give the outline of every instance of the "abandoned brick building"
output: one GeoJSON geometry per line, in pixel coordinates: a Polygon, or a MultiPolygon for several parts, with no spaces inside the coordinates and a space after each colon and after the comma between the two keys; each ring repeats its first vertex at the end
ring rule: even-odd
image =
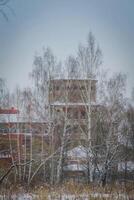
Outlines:
{"type": "Polygon", "coordinates": [[[63,114],[65,118],[65,113],[66,111],[67,125],[68,127],[73,125],[73,131],[72,138],[73,136],[76,140],[76,135],[80,133],[77,133],[82,131],[78,131],[79,127],[80,124],[84,130],[87,125],[87,118],[89,113],[89,106],[92,109],[96,108],[97,104],[96,103],[96,80],[84,79],[55,79],[51,81],[49,93],[49,103],[51,107],[51,112],[57,119],[60,114],[63,114]]]}
{"type": "MultiPolygon", "coordinates": [[[[20,159],[23,161],[25,160],[25,154],[27,150],[27,158],[28,160],[31,142],[34,148],[32,150],[33,158],[42,159],[47,157],[51,152],[48,152],[51,143],[52,141],[52,150],[54,151],[61,145],[61,141],[63,136],[63,132],[65,131],[65,137],[64,160],[62,168],[63,170],[63,178],[68,178],[80,180],[87,176],[86,167],[87,162],[86,145],[88,138],[89,123],[91,123],[90,130],[91,129],[90,135],[91,145],[97,140],[101,140],[96,134],[96,130],[94,130],[94,118],[97,113],[99,109],[105,109],[97,103],[96,96],[97,88],[96,90],[97,81],[93,79],[75,79],[51,79],[48,90],[48,102],[50,110],[51,118],[51,122],[30,121],[26,122],[17,120],[18,110],[13,108],[9,109],[4,109],[0,108],[0,115],[7,115],[7,121],[0,121],[0,168],[11,165],[12,160],[17,161],[20,159]],[[12,121],[10,116],[16,116],[16,119],[12,121]],[[42,155],[42,143],[45,148],[42,155]],[[12,156],[10,149],[12,144],[12,156]]],[[[92,160],[92,154],[91,157],[92,160]]]]}
{"type": "Polygon", "coordinates": [[[44,139],[46,144],[48,144],[48,135],[46,131],[47,131],[47,125],[46,123],[38,122],[30,122],[28,121],[26,122],[18,120],[19,110],[18,110],[13,107],[12,108],[4,109],[0,108],[0,118],[1,116],[0,125],[0,167],[8,167],[14,162],[19,161],[17,160],[24,161],[25,159],[25,154],[27,151],[27,159],[29,159],[28,155],[30,150],[31,143],[31,139],[34,146],[33,153],[37,158],[40,153],[42,136],[44,139]],[[37,146],[38,148],[35,147],[37,146]]]}
{"type": "MultiPolygon", "coordinates": [[[[55,136],[57,138],[63,134],[64,128],[66,132],[65,143],[67,140],[66,151],[66,155],[64,160],[63,169],[63,174],[64,178],[68,179],[82,180],[82,177],[86,176],[86,152],[83,153],[83,147],[80,145],[84,145],[87,141],[87,134],[88,128],[89,118],[93,118],[91,116],[92,111],[97,108],[96,97],[96,85],[97,81],[92,79],[55,79],[51,80],[49,93],[49,103],[51,107],[51,113],[54,117],[54,118],[58,120],[56,127],[55,136]],[[84,158],[76,155],[78,150],[80,156],[84,154],[84,158]],[[63,125],[61,122],[63,117],[63,125]],[[90,116],[89,114],[90,111],[90,116]]],[[[90,137],[94,138],[94,134],[90,137]]]]}
{"type": "MultiPolygon", "coordinates": [[[[84,79],[54,79],[50,81],[49,94],[48,98],[50,107],[51,109],[51,113],[57,121],[55,128],[54,135],[55,140],[52,145],[58,146],[60,142],[60,136],[63,132],[64,126],[65,125],[61,123],[66,120],[66,136],[68,136],[69,145],[67,145],[67,156],[69,151],[73,151],[73,147],[77,150],[81,144],[87,140],[86,135],[87,130],[88,110],[89,107],[96,108],[96,80],[84,79]],[[62,122],[61,115],[64,120],[62,122]],[[82,133],[85,132],[85,134],[82,133]]],[[[47,124],[40,122],[19,122],[15,121],[11,121],[6,123],[1,123],[1,138],[7,139],[11,136],[12,145],[14,142],[17,150],[17,146],[19,143],[20,154],[22,161],[24,158],[24,152],[23,147],[25,144],[25,139],[27,140],[26,144],[30,146],[31,134],[32,134],[33,141],[41,140],[43,135],[45,142],[50,143],[51,138],[47,133],[47,124]]],[[[80,158],[76,159],[76,157],[70,155],[66,158],[65,163],[64,170],[64,176],[69,176],[69,175],[77,177],[84,175],[83,167],[78,165],[80,158]],[[69,167],[73,165],[78,167],[69,167]]],[[[9,152],[9,148],[6,148],[4,153],[1,148],[1,160],[7,160],[11,162],[11,156],[9,152]]],[[[14,160],[18,159],[18,153],[13,155],[15,156],[14,160]]],[[[81,158],[83,163],[83,159],[85,161],[85,157],[84,159],[81,158]]],[[[19,113],[15,112],[14,115],[19,113]]],[[[10,114],[13,113],[13,109],[10,114]]]]}

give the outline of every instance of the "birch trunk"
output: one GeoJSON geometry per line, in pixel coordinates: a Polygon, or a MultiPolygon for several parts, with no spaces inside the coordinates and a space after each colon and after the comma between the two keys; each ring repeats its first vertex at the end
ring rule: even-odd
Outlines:
{"type": "Polygon", "coordinates": [[[65,142],[66,131],[67,119],[67,108],[66,106],[65,117],[65,122],[64,126],[62,139],[61,144],[60,152],[58,165],[57,170],[57,184],[59,184],[61,179],[61,173],[62,163],[64,150],[65,142]]]}

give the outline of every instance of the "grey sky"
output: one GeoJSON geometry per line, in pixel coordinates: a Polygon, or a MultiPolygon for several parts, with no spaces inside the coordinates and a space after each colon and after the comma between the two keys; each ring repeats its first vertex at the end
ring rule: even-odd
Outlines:
{"type": "Polygon", "coordinates": [[[15,11],[15,17],[8,8],[3,8],[9,19],[9,23],[0,14],[0,76],[7,79],[8,88],[13,89],[17,83],[22,87],[29,84],[28,74],[32,69],[32,65],[35,52],[41,53],[43,46],[50,46],[58,58],[64,60],[67,55],[76,53],[77,47],[80,42],[84,43],[86,40],[88,32],[91,30],[95,36],[102,50],[104,57],[104,66],[112,71],[121,71],[127,73],[128,77],[128,94],[130,94],[130,90],[134,85],[134,11],[134,0],[10,0],[9,6],[15,11]]]}

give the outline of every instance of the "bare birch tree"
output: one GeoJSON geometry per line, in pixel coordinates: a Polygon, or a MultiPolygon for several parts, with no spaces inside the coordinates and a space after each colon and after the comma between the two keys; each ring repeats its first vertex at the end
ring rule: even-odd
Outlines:
{"type": "Polygon", "coordinates": [[[84,107],[84,109],[86,113],[86,121],[87,131],[85,134],[86,138],[87,158],[88,180],[89,183],[89,179],[91,183],[93,180],[93,168],[94,168],[91,157],[92,147],[92,135],[91,131],[92,123],[91,117],[92,119],[92,107],[93,107],[92,103],[96,103],[94,98],[93,95],[95,95],[96,91],[94,90],[96,89],[94,83],[96,77],[100,66],[102,63],[102,53],[99,47],[96,43],[96,42],[95,38],[91,32],[90,32],[88,36],[87,45],[85,46],[80,45],[78,51],[77,59],[78,65],[78,67],[81,73],[83,79],[85,79],[85,81],[83,85],[80,85],[80,82],[79,84],[79,88],[81,92],[81,97],[84,107]]]}
{"type": "MultiPolygon", "coordinates": [[[[43,54],[42,56],[35,56],[34,64],[34,68],[31,74],[32,79],[34,83],[34,88],[33,92],[34,96],[34,109],[36,116],[37,120],[41,121],[42,122],[46,122],[48,127],[47,132],[48,132],[49,140],[49,147],[48,156],[50,155],[54,155],[56,150],[55,148],[54,139],[55,119],[54,112],[54,108],[50,103],[50,93],[52,93],[53,89],[51,83],[51,81],[55,75],[55,73],[59,65],[59,63],[57,62],[55,57],[52,52],[49,48],[45,48],[47,49],[44,49],[43,54]]],[[[55,171],[55,161],[53,156],[50,156],[50,158],[48,162],[50,166],[49,165],[50,171],[50,181],[52,185],[54,183],[55,171]]],[[[42,151],[43,153],[43,148],[42,151]]]]}
{"type": "MultiPolygon", "coordinates": [[[[125,102],[126,102],[124,94],[126,85],[126,77],[122,74],[119,74],[121,73],[113,75],[108,81],[105,86],[106,90],[101,86],[101,91],[103,94],[103,100],[100,109],[98,109],[97,114],[97,120],[96,124],[98,124],[96,131],[102,138],[100,142],[99,143],[98,149],[100,153],[99,154],[100,158],[98,157],[100,168],[102,185],[105,186],[107,179],[109,171],[113,169],[116,169],[118,161],[119,161],[119,157],[121,154],[121,146],[119,142],[119,137],[121,137],[122,129],[122,124],[124,120],[124,114],[125,102]]],[[[111,172],[114,173],[114,171],[111,172]]]]}

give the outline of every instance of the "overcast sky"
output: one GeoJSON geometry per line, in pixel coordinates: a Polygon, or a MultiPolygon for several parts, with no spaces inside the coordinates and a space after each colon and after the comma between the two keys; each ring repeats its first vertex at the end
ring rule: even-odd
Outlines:
{"type": "Polygon", "coordinates": [[[22,87],[26,87],[29,83],[28,73],[32,70],[33,59],[36,52],[41,52],[43,46],[50,46],[54,53],[58,58],[63,60],[70,54],[75,54],[79,43],[85,43],[89,31],[92,31],[103,52],[104,67],[110,69],[109,73],[118,71],[122,71],[128,75],[128,95],[130,95],[130,91],[134,84],[134,0],[10,0],[9,5],[14,10],[15,16],[7,7],[3,7],[3,11],[7,14],[9,21],[6,21],[0,13],[0,77],[7,79],[8,88],[13,89],[17,83],[22,87]]]}

